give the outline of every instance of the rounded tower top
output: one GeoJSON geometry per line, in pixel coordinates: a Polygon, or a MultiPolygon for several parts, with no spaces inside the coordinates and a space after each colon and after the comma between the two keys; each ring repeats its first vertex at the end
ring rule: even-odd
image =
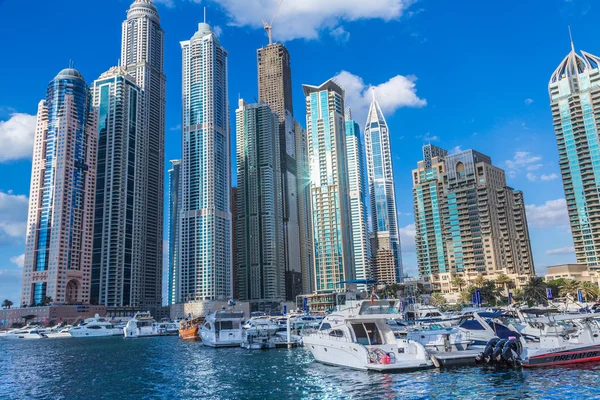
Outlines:
{"type": "Polygon", "coordinates": [[[85,81],[81,73],[75,69],[73,68],[66,68],[62,70],[61,70],[55,78],[56,79],[78,79],[84,81],[85,81]]]}
{"type": "Polygon", "coordinates": [[[202,22],[198,24],[198,30],[191,39],[193,40],[197,38],[200,38],[212,33],[212,27],[208,24],[204,22],[202,22]]]}
{"type": "Polygon", "coordinates": [[[159,17],[158,10],[155,5],[151,0],[135,0],[131,5],[127,13],[128,18],[135,18],[145,16],[147,16],[154,20],[159,21],[159,17]]]}

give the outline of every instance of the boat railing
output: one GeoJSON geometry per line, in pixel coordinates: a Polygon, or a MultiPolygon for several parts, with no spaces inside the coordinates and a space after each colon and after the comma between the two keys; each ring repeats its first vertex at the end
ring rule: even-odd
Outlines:
{"type": "Polygon", "coordinates": [[[320,338],[325,339],[338,341],[345,342],[352,342],[351,338],[348,334],[348,333],[341,330],[330,330],[326,331],[317,331],[310,333],[310,335],[314,335],[320,338]],[[338,332],[342,334],[340,335],[338,334],[334,335],[331,334],[335,332],[338,332]]]}

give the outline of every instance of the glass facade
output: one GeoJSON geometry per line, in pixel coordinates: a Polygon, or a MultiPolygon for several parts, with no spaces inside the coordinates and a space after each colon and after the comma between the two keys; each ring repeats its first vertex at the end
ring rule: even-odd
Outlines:
{"type": "Polygon", "coordinates": [[[170,161],[172,167],[169,171],[169,267],[168,290],[168,305],[177,303],[177,294],[179,286],[179,277],[180,273],[179,258],[180,258],[179,251],[179,236],[180,214],[182,200],[181,193],[181,160],[170,161]]]}

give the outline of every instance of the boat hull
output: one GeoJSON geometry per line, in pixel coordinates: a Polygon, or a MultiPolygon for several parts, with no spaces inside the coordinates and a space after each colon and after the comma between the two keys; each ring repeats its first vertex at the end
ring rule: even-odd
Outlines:
{"type": "Polygon", "coordinates": [[[181,328],[179,331],[179,335],[181,339],[186,340],[200,340],[200,337],[198,331],[198,325],[186,328],[181,328]]]}
{"type": "Polygon", "coordinates": [[[541,354],[531,356],[524,360],[523,367],[531,368],[536,367],[545,367],[559,365],[565,365],[589,362],[600,361],[600,345],[588,346],[576,349],[569,349],[564,351],[541,354]]]}

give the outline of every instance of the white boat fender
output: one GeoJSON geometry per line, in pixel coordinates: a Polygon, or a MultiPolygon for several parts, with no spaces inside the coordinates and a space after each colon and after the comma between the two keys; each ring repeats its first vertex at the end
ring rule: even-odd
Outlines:
{"type": "Polygon", "coordinates": [[[435,367],[438,368],[440,368],[441,365],[438,359],[432,354],[430,354],[430,359],[435,367]]]}

